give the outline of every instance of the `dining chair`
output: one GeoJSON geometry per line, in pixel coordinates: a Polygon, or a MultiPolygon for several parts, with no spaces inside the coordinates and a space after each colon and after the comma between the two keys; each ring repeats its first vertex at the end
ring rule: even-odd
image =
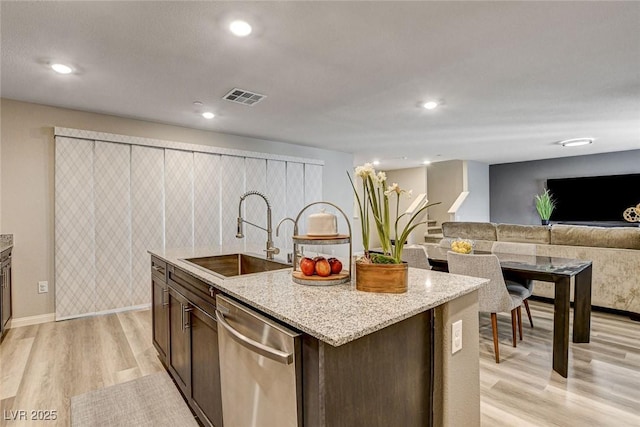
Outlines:
{"type": "Polygon", "coordinates": [[[451,243],[453,239],[445,237],[446,238],[441,239],[438,245],[443,248],[451,248],[451,243]]]}
{"type": "MultiPolygon", "coordinates": [[[[528,298],[532,295],[534,287],[533,281],[529,279],[520,279],[507,276],[505,278],[506,285],[510,293],[519,295],[522,299],[532,328],[534,327],[531,313],[528,302],[528,298]]],[[[529,243],[503,242],[497,241],[493,243],[491,253],[536,256],[536,245],[529,243]]]]}
{"type": "Polygon", "coordinates": [[[468,254],[460,254],[449,250],[447,257],[449,272],[451,273],[488,279],[491,281],[478,290],[479,311],[491,313],[494,350],[496,363],[499,363],[499,355],[497,313],[502,312],[510,312],[512,323],[512,337],[513,347],[516,347],[516,325],[520,332],[520,339],[522,339],[521,310],[522,300],[521,296],[510,294],[507,290],[498,258],[495,254],[478,255],[468,254]]]}
{"type": "Polygon", "coordinates": [[[428,260],[427,252],[425,247],[421,245],[411,245],[403,247],[402,256],[402,260],[408,263],[408,266],[411,267],[425,269],[430,270],[431,266],[428,260]]]}

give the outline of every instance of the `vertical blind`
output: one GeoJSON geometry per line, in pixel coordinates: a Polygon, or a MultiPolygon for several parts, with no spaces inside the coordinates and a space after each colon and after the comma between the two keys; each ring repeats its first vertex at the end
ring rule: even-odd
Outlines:
{"type": "MultiPolygon", "coordinates": [[[[274,227],[285,216],[294,217],[305,204],[322,199],[322,165],[301,161],[260,158],[254,153],[248,156],[220,154],[149,146],[74,137],[55,136],[55,252],[56,320],[64,319],[145,306],[150,303],[151,276],[148,249],[182,247],[223,246],[233,251],[243,251],[246,245],[265,243],[266,233],[253,227],[245,227],[245,239],[236,239],[236,222],[239,198],[245,191],[256,190],[265,193],[272,203],[274,227]]],[[[246,220],[264,225],[266,207],[261,199],[251,196],[244,203],[244,213],[246,220]]],[[[286,222],[274,243],[284,252],[291,251],[292,225],[286,222]]]]}

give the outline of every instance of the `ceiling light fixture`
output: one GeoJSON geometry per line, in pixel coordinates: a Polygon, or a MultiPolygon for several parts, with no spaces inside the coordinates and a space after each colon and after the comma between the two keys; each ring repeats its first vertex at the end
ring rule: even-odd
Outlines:
{"type": "Polygon", "coordinates": [[[375,160],[372,162],[374,166],[376,166],[380,165],[380,161],[379,160],[375,160]]]}
{"type": "Polygon", "coordinates": [[[572,147],[576,146],[587,145],[593,143],[594,139],[592,138],[573,138],[575,139],[571,139],[560,141],[559,140],[558,144],[564,147],[572,147]]]}
{"type": "Polygon", "coordinates": [[[248,35],[252,32],[252,26],[245,21],[237,20],[231,23],[229,27],[230,31],[235,35],[239,37],[244,37],[248,35]]]}
{"type": "Polygon", "coordinates": [[[51,68],[58,73],[63,74],[69,74],[73,72],[73,70],[70,66],[63,64],[59,63],[55,63],[51,65],[51,68]]]}
{"type": "Polygon", "coordinates": [[[423,106],[425,109],[432,110],[438,107],[439,103],[434,101],[428,101],[423,104],[423,106]]]}
{"type": "Polygon", "coordinates": [[[427,160],[426,160],[422,162],[423,165],[427,165],[431,164],[431,161],[427,160]]]}
{"type": "Polygon", "coordinates": [[[205,112],[201,115],[206,119],[213,119],[215,116],[215,114],[211,112],[205,112]]]}
{"type": "Polygon", "coordinates": [[[204,105],[201,101],[195,101],[194,100],[193,105],[200,107],[204,105]]]}

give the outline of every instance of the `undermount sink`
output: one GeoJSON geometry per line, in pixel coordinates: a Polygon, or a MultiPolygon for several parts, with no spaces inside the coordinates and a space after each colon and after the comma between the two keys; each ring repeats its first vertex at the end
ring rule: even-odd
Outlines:
{"type": "Polygon", "coordinates": [[[214,256],[191,258],[183,259],[184,262],[190,263],[216,274],[226,277],[230,277],[249,274],[278,270],[292,267],[291,265],[246,254],[239,253],[233,254],[214,256]]]}

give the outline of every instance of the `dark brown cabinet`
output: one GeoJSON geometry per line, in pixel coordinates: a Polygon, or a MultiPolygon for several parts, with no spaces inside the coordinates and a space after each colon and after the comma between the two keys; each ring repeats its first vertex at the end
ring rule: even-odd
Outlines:
{"type": "Polygon", "coordinates": [[[166,264],[163,262],[152,257],[152,321],[153,343],[163,364],[167,365],[168,361],[169,337],[169,305],[168,286],[166,280],[166,264]]]}
{"type": "Polygon", "coordinates": [[[203,425],[208,426],[223,427],[218,348],[217,325],[215,319],[215,292],[212,287],[178,269],[152,257],[152,292],[153,342],[161,359],[188,403],[203,425]]]}
{"type": "Polygon", "coordinates": [[[169,362],[168,364],[170,372],[184,395],[188,398],[190,397],[191,363],[190,362],[190,331],[188,325],[189,314],[192,309],[187,299],[170,285],[168,294],[169,300],[169,323],[170,335],[169,362]]]}
{"type": "Polygon", "coordinates": [[[218,427],[223,426],[222,413],[219,359],[217,323],[209,313],[194,307],[190,313],[191,337],[191,370],[192,374],[191,381],[192,403],[196,412],[205,425],[212,425],[218,427]]]}
{"type": "Polygon", "coordinates": [[[8,323],[12,316],[11,289],[11,249],[7,249],[0,254],[0,265],[1,269],[0,280],[0,340],[4,337],[8,329],[8,323]]]}

